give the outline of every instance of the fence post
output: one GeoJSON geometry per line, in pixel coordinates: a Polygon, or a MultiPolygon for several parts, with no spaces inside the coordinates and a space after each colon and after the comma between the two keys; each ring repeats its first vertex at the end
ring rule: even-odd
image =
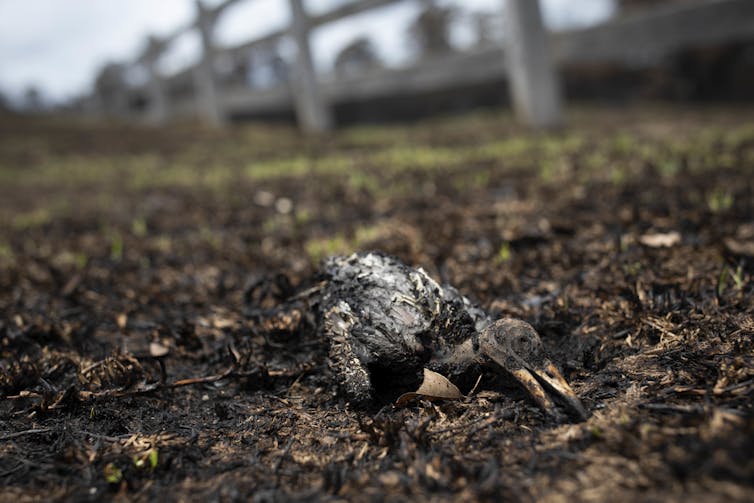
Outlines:
{"type": "Polygon", "coordinates": [[[148,40],[147,48],[144,54],[143,59],[145,65],[149,76],[148,88],[149,98],[149,107],[147,120],[151,123],[156,124],[162,124],[166,122],[168,118],[168,97],[165,91],[163,79],[158,70],[157,63],[165,48],[165,42],[151,35],[148,40]]]}
{"type": "Polygon", "coordinates": [[[550,51],[549,40],[542,21],[539,0],[507,0],[507,44],[508,72],[514,109],[519,119],[529,126],[537,128],[546,128],[560,126],[563,121],[560,93],[550,51]]]}
{"type": "Polygon", "coordinates": [[[214,75],[214,55],[215,49],[213,37],[216,14],[209,8],[204,6],[201,0],[196,0],[197,12],[197,20],[202,46],[202,54],[198,65],[195,70],[195,75],[197,90],[197,108],[201,116],[212,126],[221,126],[224,122],[224,115],[218,97],[216,83],[214,75]]]}
{"type": "Polygon", "coordinates": [[[123,120],[132,118],[129,107],[129,101],[128,97],[129,89],[125,81],[126,66],[116,63],[108,63],[101,69],[96,78],[94,88],[91,104],[94,112],[106,118],[114,118],[123,120]]]}
{"type": "Polygon", "coordinates": [[[310,29],[309,20],[301,0],[289,0],[292,14],[291,32],[297,47],[297,58],[294,75],[294,93],[296,112],[299,125],[304,132],[311,133],[322,133],[332,129],[333,122],[329,106],[325,101],[318,83],[313,63],[309,41],[309,35],[310,29]]]}

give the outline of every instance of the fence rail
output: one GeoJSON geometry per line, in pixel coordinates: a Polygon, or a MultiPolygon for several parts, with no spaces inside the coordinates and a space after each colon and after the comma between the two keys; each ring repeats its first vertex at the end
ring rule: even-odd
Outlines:
{"type": "MultiPolygon", "coordinates": [[[[150,80],[140,89],[147,97],[147,106],[142,115],[154,122],[163,122],[173,117],[200,115],[212,124],[221,124],[230,113],[254,114],[296,110],[302,128],[307,131],[326,131],[331,125],[330,108],[333,104],[384,97],[399,94],[412,94],[507,79],[510,73],[525,75],[531,66],[544,65],[544,74],[527,76],[518,87],[528,92],[536,83],[551,78],[550,89],[514,99],[530,105],[554,100],[544,115],[556,114],[543,120],[526,116],[531,110],[520,113],[531,124],[548,125],[559,121],[555,81],[547,72],[547,61],[536,62],[537,58],[548,53],[535,45],[519,55],[523,36],[533,31],[523,23],[541,23],[541,18],[527,21],[533,1],[529,0],[511,0],[514,25],[508,27],[508,45],[491,46],[422,59],[407,67],[371,69],[362,75],[343,75],[321,78],[315,74],[309,47],[310,31],[316,28],[382,7],[417,0],[355,0],[320,14],[307,15],[300,0],[289,0],[292,14],[292,25],[230,47],[219,46],[212,37],[216,23],[234,4],[256,0],[227,0],[212,8],[206,7],[198,0],[196,20],[159,39],[152,37],[144,52],[131,64],[145,67],[150,80]],[[221,82],[215,70],[218,58],[244,59],[259,48],[274,46],[282,38],[292,38],[298,47],[296,64],[286,64],[290,79],[267,89],[253,88],[245,84],[221,82]],[[199,32],[202,42],[202,56],[197,64],[170,76],[160,75],[157,62],[178,38],[190,32],[199,32]],[[192,89],[193,93],[175,93],[176,88],[192,89]]],[[[541,35],[542,47],[549,46],[557,66],[575,63],[611,62],[633,67],[645,67],[657,64],[674,51],[703,44],[754,40],[754,0],[701,0],[697,3],[681,4],[655,8],[616,18],[594,27],[549,35],[549,43],[541,35]]]]}

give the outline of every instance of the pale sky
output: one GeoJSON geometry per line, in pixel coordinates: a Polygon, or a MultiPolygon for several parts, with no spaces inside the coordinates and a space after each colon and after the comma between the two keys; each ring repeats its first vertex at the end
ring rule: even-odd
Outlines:
{"type": "MultiPolygon", "coordinates": [[[[167,34],[189,23],[195,11],[195,0],[0,0],[0,91],[7,96],[19,97],[28,85],[37,85],[48,99],[60,101],[88,91],[99,68],[107,61],[131,61],[137,56],[148,34],[167,34]]],[[[418,10],[418,1],[408,1],[318,29],[313,38],[313,45],[319,69],[327,72],[338,49],[359,35],[367,35],[375,42],[381,57],[389,63],[398,63],[407,57],[406,42],[406,27],[418,10]]],[[[222,44],[229,45],[247,40],[284,26],[288,18],[288,0],[245,0],[228,10],[218,24],[217,37],[222,44]]],[[[605,19],[612,11],[614,0],[542,0],[544,15],[549,27],[558,28],[585,25],[605,19]]],[[[181,38],[165,59],[165,70],[173,70],[189,63],[197,56],[198,40],[194,34],[181,38]]],[[[501,12],[504,0],[443,0],[443,4],[453,4],[467,10],[501,12]]],[[[309,12],[321,12],[349,0],[305,0],[309,12]]],[[[454,34],[458,43],[468,42],[469,34],[459,27],[454,34]]],[[[220,0],[211,0],[207,4],[217,4],[220,0]]]]}

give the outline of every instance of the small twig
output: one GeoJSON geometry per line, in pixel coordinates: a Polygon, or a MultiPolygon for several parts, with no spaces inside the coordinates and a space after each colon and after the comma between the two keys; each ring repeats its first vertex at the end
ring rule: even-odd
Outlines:
{"type": "Polygon", "coordinates": [[[39,393],[23,390],[19,394],[15,395],[9,395],[4,397],[5,399],[14,400],[32,398],[39,398],[43,396],[39,393]]]}
{"type": "Polygon", "coordinates": [[[321,281],[321,282],[293,296],[288,299],[290,301],[308,299],[317,294],[321,291],[326,284],[326,281],[321,281]]]}
{"type": "Polygon", "coordinates": [[[274,467],[273,472],[277,475],[281,467],[283,462],[288,455],[292,446],[294,439],[292,436],[289,440],[280,457],[277,461],[274,467]]]}
{"type": "Polygon", "coordinates": [[[172,383],[163,385],[161,387],[169,389],[196,384],[216,382],[229,376],[237,369],[235,363],[223,372],[219,374],[208,376],[184,379],[176,381],[172,383]]]}
{"type": "Polygon", "coordinates": [[[52,428],[35,428],[37,429],[32,429],[11,433],[0,436],[0,441],[4,441],[16,438],[23,436],[32,434],[45,433],[52,431],[52,428]]]}
{"type": "Polygon", "coordinates": [[[476,391],[479,384],[480,384],[481,380],[483,374],[480,373],[473,387],[469,393],[468,392],[467,396],[472,396],[475,392],[476,391]]]}
{"type": "Polygon", "coordinates": [[[288,388],[285,395],[289,395],[292,389],[299,383],[302,378],[306,373],[306,371],[302,371],[295,379],[288,388]]]}
{"type": "Polygon", "coordinates": [[[291,403],[287,400],[276,395],[272,394],[273,395],[267,395],[271,398],[280,402],[286,406],[287,407],[291,407],[291,403]]]}
{"type": "Polygon", "coordinates": [[[679,336],[663,327],[653,319],[644,319],[643,322],[647,325],[659,331],[664,335],[668,336],[676,340],[679,336]]]}
{"type": "Polygon", "coordinates": [[[677,385],[662,390],[661,393],[665,394],[669,394],[673,393],[678,394],[689,394],[698,396],[702,396],[707,395],[707,391],[703,389],[699,388],[695,388],[690,386],[685,386],[677,385]]]}
{"type": "Polygon", "coordinates": [[[110,442],[118,442],[126,438],[130,437],[130,435],[122,435],[118,437],[103,435],[83,430],[78,431],[83,435],[91,437],[96,438],[110,442]]]}
{"type": "Polygon", "coordinates": [[[133,390],[107,390],[99,392],[91,392],[79,391],[79,399],[115,398],[142,395],[165,389],[172,389],[190,385],[215,382],[230,376],[234,374],[238,367],[238,362],[233,352],[229,350],[233,363],[223,373],[207,376],[183,379],[170,383],[164,383],[164,376],[161,376],[161,381],[133,390]]]}
{"type": "Polygon", "coordinates": [[[84,375],[101,366],[108,362],[108,358],[101,360],[95,362],[81,370],[81,374],[84,375]]]}
{"type": "Polygon", "coordinates": [[[750,379],[745,381],[728,386],[719,390],[713,390],[713,394],[717,395],[737,390],[741,388],[744,388],[750,385],[754,384],[754,379],[750,379]]]}
{"type": "Polygon", "coordinates": [[[689,405],[678,405],[658,403],[651,403],[647,404],[640,404],[639,407],[641,408],[659,412],[678,413],[682,413],[686,414],[691,413],[699,413],[703,412],[703,408],[701,406],[689,405]]]}
{"type": "Polygon", "coordinates": [[[28,466],[28,463],[23,462],[19,462],[15,467],[11,469],[4,472],[0,473],[0,478],[3,478],[13,474],[19,471],[26,466],[28,466]]]}

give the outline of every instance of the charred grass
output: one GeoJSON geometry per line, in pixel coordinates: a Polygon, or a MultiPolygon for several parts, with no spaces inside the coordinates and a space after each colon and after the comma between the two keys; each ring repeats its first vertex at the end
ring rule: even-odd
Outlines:
{"type": "Polygon", "coordinates": [[[242,126],[219,132],[186,125],[167,130],[44,119],[3,118],[0,128],[0,500],[75,499],[255,501],[306,500],[752,501],[754,435],[754,125],[751,110],[654,108],[574,111],[567,131],[540,135],[523,132],[497,112],[423,122],[409,126],[355,128],[309,141],[284,126],[242,126]],[[475,394],[459,402],[420,402],[398,409],[385,402],[368,411],[351,409],[333,385],[322,342],[310,333],[287,335],[261,332],[248,313],[259,305],[272,306],[308,280],[324,255],[377,248],[420,266],[472,296],[495,314],[522,317],[533,324],[592,415],[584,424],[555,424],[546,418],[515,388],[484,378],[475,394]]]}

